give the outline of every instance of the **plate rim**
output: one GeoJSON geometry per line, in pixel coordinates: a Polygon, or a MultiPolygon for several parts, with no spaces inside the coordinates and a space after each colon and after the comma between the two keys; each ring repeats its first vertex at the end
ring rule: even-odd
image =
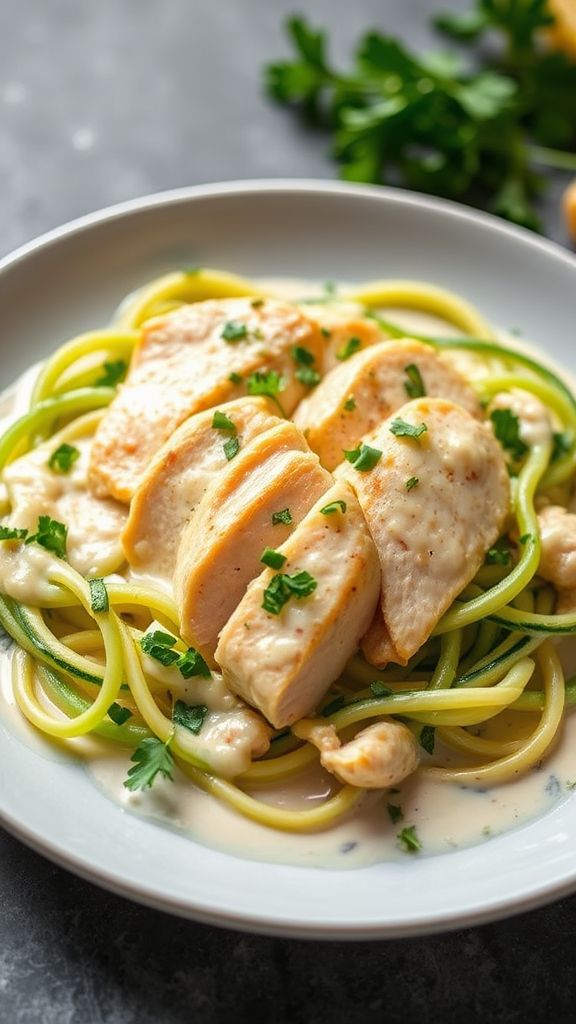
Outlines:
{"type": "MultiPolygon", "coordinates": [[[[297,922],[259,911],[252,914],[205,907],[188,899],[180,902],[167,894],[136,883],[92,863],[88,859],[66,850],[56,840],[47,838],[0,806],[0,823],[7,831],[52,862],[109,891],[158,910],[210,925],[274,936],[327,940],[368,940],[430,935],[492,922],[544,906],[576,891],[576,874],[550,882],[543,881],[527,893],[520,893],[512,898],[501,896],[486,908],[478,907],[400,923],[350,924],[301,920],[297,922]]],[[[214,182],[155,192],[97,209],[53,228],[24,243],[0,259],[0,276],[33,254],[99,225],[152,209],[210,198],[249,195],[256,193],[309,195],[356,196],[387,204],[432,211],[468,223],[472,229],[483,228],[514,239],[576,272],[576,255],[555,242],[503,221],[494,215],[448,200],[403,189],[319,179],[295,178],[264,178],[214,182]]]]}

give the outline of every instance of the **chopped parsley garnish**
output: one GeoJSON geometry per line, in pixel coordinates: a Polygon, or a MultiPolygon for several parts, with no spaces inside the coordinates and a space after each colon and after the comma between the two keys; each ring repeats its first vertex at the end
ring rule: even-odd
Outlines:
{"type": "Polygon", "coordinates": [[[551,462],[554,462],[570,451],[572,446],[570,434],[567,432],[555,432],[553,435],[553,444],[551,456],[551,462]]]}
{"type": "Polygon", "coordinates": [[[80,455],[79,449],[64,442],[52,453],[48,461],[49,468],[58,473],[62,474],[66,474],[70,472],[74,464],[78,459],[80,455]]]}
{"type": "Polygon", "coordinates": [[[434,753],[435,741],[435,727],[428,725],[424,725],[420,732],[419,739],[420,744],[425,751],[430,754],[434,753]]]}
{"type": "Polygon", "coordinates": [[[331,332],[328,328],[324,327],[321,327],[320,330],[322,335],[325,339],[329,339],[331,336],[331,332]]]}
{"type": "Polygon", "coordinates": [[[338,499],[331,502],[322,508],[320,509],[320,513],[326,516],[331,515],[339,511],[344,514],[347,508],[346,501],[338,499]]]}
{"type": "Polygon", "coordinates": [[[292,524],[293,520],[289,507],[279,511],[272,514],[272,524],[275,525],[281,524],[288,525],[292,524]]]}
{"type": "Polygon", "coordinates": [[[416,426],[406,421],[401,418],[397,417],[393,421],[389,429],[391,433],[398,437],[406,437],[418,439],[427,431],[427,426],[424,422],[416,426]]]}
{"type": "Polygon", "coordinates": [[[229,343],[235,343],[246,338],[248,333],[247,326],[243,323],[232,320],[225,323],[221,333],[222,338],[229,343]]]}
{"type": "Polygon", "coordinates": [[[197,736],[200,732],[209,709],[204,705],[189,705],[181,700],[177,700],[174,706],[172,715],[174,723],[180,725],[197,736]]]}
{"type": "Polygon", "coordinates": [[[286,556],[274,549],[267,546],[262,553],[260,561],[267,566],[274,569],[279,569],[286,561],[286,556]]]}
{"type": "Polygon", "coordinates": [[[533,541],[533,535],[530,533],[526,533],[519,538],[519,542],[523,545],[524,545],[530,541],[533,541]]]}
{"type": "Polygon", "coordinates": [[[419,484],[419,478],[414,476],[406,480],[406,490],[409,492],[419,484]]]}
{"type": "Polygon", "coordinates": [[[275,371],[256,371],[248,377],[247,384],[247,391],[249,395],[264,395],[270,397],[278,406],[282,415],[284,416],[284,411],[277,396],[285,387],[285,380],[275,371]]]}
{"type": "Polygon", "coordinates": [[[495,436],[516,461],[520,459],[528,452],[528,447],[520,436],[520,422],[519,417],[506,407],[505,409],[494,409],[490,414],[490,418],[492,422],[495,436]]]}
{"type": "Polygon", "coordinates": [[[265,300],[262,298],[255,297],[257,298],[252,299],[250,303],[251,307],[255,309],[260,308],[263,306],[265,300]]]}
{"type": "Polygon", "coordinates": [[[231,433],[235,435],[237,433],[237,429],[233,422],[223,413],[219,410],[216,410],[213,415],[212,424],[212,428],[231,433]]]}
{"type": "Polygon", "coordinates": [[[28,536],[28,529],[13,528],[2,525],[0,527],[0,541],[23,540],[28,536]]]}
{"type": "Polygon", "coordinates": [[[357,337],[351,337],[345,344],[336,354],[336,358],[341,361],[345,361],[361,348],[362,344],[361,340],[357,337]]]}
{"type": "Polygon", "coordinates": [[[356,401],[354,395],[350,395],[346,400],[343,407],[345,411],[350,412],[356,410],[356,401]]]}
{"type": "Polygon", "coordinates": [[[209,667],[199,651],[191,646],[178,660],[177,666],[182,676],[187,679],[196,676],[207,678],[211,678],[211,672],[209,667]]]}
{"type": "Polygon", "coordinates": [[[128,719],[132,717],[132,712],[127,708],[122,706],[115,702],[108,707],[108,716],[116,725],[120,726],[124,724],[128,719]]]}
{"type": "Polygon", "coordinates": [[[504,565],[503,566],[510,564],[512,554],[509,546],[504,538],[500,538],[493,547],[488,550],[485,559],[486,564],[504,565]]]}
{"type": "Polygon", "coordinates": [[[53,519],[46,515],[40,515],[38,520],[37,533],[27,537],[25,544],[36,543],[61,558],[66,557],[67,526],[53,519]]]}
{"type": "Polygon", "coordinates": [[[413,853],[419,852],[422,848],[422,844],[416,833],[416,827],[413,825],[404,828],[398,833],[397,838],[399,842],[406,852],[413,853]]]}
{"type": "Polygon", "coordinates": [[[226,458],[229,462],[237,455],[240,449],[240,442],[237,436],[235,436],[226,441],[223,446],[223,450],[226,458]]]}
{"type": "Polygon", "coordinates": [[[114,361],[106,361],[103,365],[103,375],[95,381],[95,386],[100,386],[113,387],[124,380],[127,371],[128,365],[125,360],[118,360],[114,361]]]}
{"type": "Polygon", "coordinates": [[[344,450],[345,459],[351,463],[354,469],[363,472],[373,469],[380,460],[382,456],[382,451],[364,444],[358,448],[350,451],[344,450]]]}
{"type": "Polygon", "coordinates": [[[370,689],[371,693],[374,698],[383,698],[392,696],[393,692],[392,690],[386,687],[383,683],[378,680],[374,680],[370,685],[370,689]]]}
{"type": "Polygon", "coordinates": [[[91,606],[92,611],[97,612],[107,612],[109,609],[109,602],[107,589],[103,579],[98,578],[88,580],[91,606]]]}
{"type": "Polygon", "coordinates": [[[426,395],[426,391],[420,371],[416,364],[408,364],[404,369],[407,379],[404,383],[404,387],[407,394],[412,400],[426,395]]]}
{"type": "Polygon", "coordinates": [[[317,586],[317,581],[305,570],[292,575],[282,574],[276,574],[264,591],[263,596],[262,607],[271,614],[278,615],[291,597],[301,599],[313,593],[317,586]]]}
{"type": "Polygon", "coordinates": [[[150,788],[159,774],[172,781],[173,777],[174,760],[169,745],[172,737],[165,743],[155,737],[147,737],[141,742],[132,755],[130,760],[134,763],[128,772],[128,776],[123,785],[131,791],[150,788]]]}
{"type": "Polygon", "coordinates": [[[241,375],[236,372],[232,372],[229,376],[229,381],[237,385],[241,384],[243,379],[241,375]]]}
{"type": "Polygon", "coordinates": [[[181,656],[179,652],[172,649],[177,641],[175,637],[162,631],[158,630],[145,634],[140,641],[140,645],[143,652],[166,667],[172,666],[179,660],[181,656]]]}
{"type": "Polygon", "coordinates": [[[264,338],[264,334],[262,330],[258,327],[256,327],[252,332],[254,337],[258,340],[263,340],[264,338]]]}
{"type": "Polygon", "coordinates": [[[310,350],[303,346],[296,345],[292,347],[291,352],[292,357],[295,363],[302,366],[313,366],[315,362],[315,356],[310,350]]]}
{"type": "Polygon", "coordinates": [[[388,803],[387,808],[388,814],[392,823],[395,824],[403,819],[403,813],[402,808],[398,805],[388,803]]]}
{"type": "Polygon", "coordinates": [[[340,710],[345,706],[346,702],[344,695],[340,694],[323,707],[320,713],[321,713],[322,717],[328,717],[340,710]]]}
{"type": "Polygon", "coordinates": [[[317,386],[321,379],[321,377],[319,373],[311,367],[301,367],[296,370],[295,376],[303,385],[309,388],[317,386]]]}

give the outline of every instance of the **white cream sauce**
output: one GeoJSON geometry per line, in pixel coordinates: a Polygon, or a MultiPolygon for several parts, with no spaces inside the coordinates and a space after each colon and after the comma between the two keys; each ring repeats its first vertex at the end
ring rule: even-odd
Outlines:
{"type": "MultiPolygon", "coordinates": [[[[406,779],[397,792],[369,793],[351,817],[325,831],[311,834],[281,833],[249,821],[197,789],[177,770],[174,783],[160,779],[150,791],[131,793],[124,787],[131,752],[89,737],[71,741],[66,749],[41,735],[22,718],[11,693],[9,640],[0,638],[0,713],[10,731],[42,757],[61,760],[73,754],[82,758],[95,783],[125,810],[185,833],[201,844],[254,860],[331,868],[353,868],[405,856],[396,836],[402,828],[414,824],[423,847],[420,856],[435,855],[479,843],[543,814],[560,801],[573,798],[572,789],[576,781],[576,715],[568,715],[552,752],[541,765],[513,783],[484,790],[440,782],[419,774],[406,779]],[[402,818],[393,825],[387,805],[401,808],[402,818]]],[[[252,789],[252,795],[280,806],[300,809],[312,807],[331,793],[335,779],[319,768],[311,768],[281,787],[252,789]]],[[[51,558],[31,545],[19,583],[14,563],[0,568],[0,587],[10,586],[10,591],[21,600],[41,599],[46,567],[51,558]]],[[[390,319],[417,333],[459,334],[454,329],[431,315],[387,309],[390,319]]],[[[0,401],[0,413],[20,414],[25,411],[37,369],[32,367],[19,384],[0,401]]],[[[314,294],[308,282],[274,282],[275,291],[287,299],[314,294]]],[[[190,680],[181,696],[199,703],[208,699],[205,682],[190,680]]],[[[562,642],[567,670],[576,669],[576,642],[562,642]]],[[[229,695],[219,694],[214,706],[214,715],[227,713],[229,695]]],[[[524,716],[527,733],[533,725],[531,716],[524,716]]]]}

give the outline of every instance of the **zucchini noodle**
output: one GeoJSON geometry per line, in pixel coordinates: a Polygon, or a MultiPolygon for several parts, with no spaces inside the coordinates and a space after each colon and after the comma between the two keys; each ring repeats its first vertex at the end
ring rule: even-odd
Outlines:
{"type": "MultiPolygon", "coordinates": [[[[300,833],[330,828],[350,815],[366,796],[364,788],[332,779],[323,799],[306,808],[275,805],[273,788],[319,770],[319,751],[312,740],[321,725],[345,744],[361,729],[379,722],[403,721],[417,738],[425,728],[435,731],[437,745],[418,770],[422,777],[444,784],[495,786],[510,782],[537,765],[557,741],[565,712],[576,704],[576,680],[566,681],[553,638],[576,634],[576,610],[556,613],[556,590],[539,575],[542,557],[538,509],[560,492],[568,499],[576,466],[576,401],[566,383],[549,367],[504,341],[467,300],[428,283],[392,279],[339,288],[335,300],[360,304],[387,340],[405,337],[407,332],[386,315],[399,307],[439,317],[464,335],[460,338],[409,333],[447,356],[465,353],[475,361],[470,383],[485,407],[496,394],[527,392],[546,407],[556,438],[534,442],[512,469],[510,517],[506,527],[506,553],[482,567],[437,623],[430,637],[404,667],[392,664],[377,670],[356,652],[312,716],[273,736],[270,748],[237,774],[227,772],[201,732],[203,718],[193,728],[176,715],[176,705],[197,699],[193,709],[202,716],[216,713],[202,695],[220,684],[201,667],[192,678],[177,670],[191,654],[181,636],[178,604],[168,591],[136,577],[124,562],[110,563],[105,581],[85,578],[63,558],[47,558],[41,600],[17,600],[9,585],[0,592],[0,625],[13,639],[12,688],[19,710],[35,728],[63,746],[91,734],[101,743],[134,758],[151,743],[169,777],[174,767],[188,782],[241,815],[268,828],[300,833]],[[159,630],[166,658],[156,660],[147,652],[159,630]],[[509,722],[505,739],[493,725],[509,722]]],[[[143,323],[187,304],[208,299],[274,296],[273,288],[220,270],[192,268],[160,277],[126,298],[109,327],[85,333],[62,345],[39,371],[28,412],[10,424],[0,439],[0,472],[47,440],[66,449],[78,438],[91,438],[117,390],[103,371],[104,365],[127,366],[139,345],[143,323]]],[[[251,714],[228,694],[218,714],[251,714]]],[[[2,543],[13,559],[28,548],[18,536],[2,543]]],[[[11,515],[10,490],[0,495],[1,511],[11,515]]]]}

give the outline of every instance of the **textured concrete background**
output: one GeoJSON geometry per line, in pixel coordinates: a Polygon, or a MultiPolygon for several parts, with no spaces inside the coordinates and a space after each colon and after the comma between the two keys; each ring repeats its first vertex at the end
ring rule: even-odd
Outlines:
{"type": "MultiPolygon", "coordinates": [[[[157,190],[204,181],[267,176],[333,177],[324,139],[309,134],[284,112],[273,109],[260,94],[260,69],[264,60],[284,52],[280,21],[297,6],[332,27],[339,54],[369,24],[404,35],[415,46],[430,44],[425,25],[427,14],[440,5],[429,0],[305,0],[36,0],[0,0],[0,251],[4,252],[52,226],[110,203],[157,190]]],[[[181,921],[111,896],[52,865],[0,832],[0,1024],[165,1024],[226,1022],[241,1019],[292,1024],[421,1021],[573,1021],[576,992],[576,897],[507,922],[433,938],[354,945],[298,942],[239,935],[181,921]]],[[[557,179],[543,209],[549,235],[565,242],[557,204],[562,179],[557,179]]]]}

